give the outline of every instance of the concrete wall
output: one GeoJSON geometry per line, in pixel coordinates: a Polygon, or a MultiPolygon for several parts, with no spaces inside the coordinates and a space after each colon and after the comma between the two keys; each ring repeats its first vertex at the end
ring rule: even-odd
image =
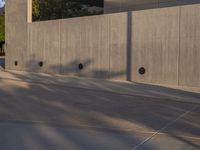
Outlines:
{"type": "Polygon", "coordinates": [[[178,86],[195,87],[200,87],[200,67],[199,63],[200,57],[200,46],[199,42],[200,38],[200,5],[192,5],[190,6],[185,6],[170,8],[159,9],[140,11],[134,12],[133,20],[134,22],[132,36],[133,34],[132,45],[132,56],[133,60],[132,64],[133,68],[132,73],[132,80],[138,82],[152,83],[161,84],[165,84],[178,86]],[[141,67],[143,67],[146,69],[146,73],[144,75],[140,75],[137,70],[141,67]]]}
{"type": "Polygon", "coordinates": [[[112,78],[126,80],[126,51],[123,50],[127,47],[126,41],[127,41],[126,37],[127,13],[123,13],[119,14],[114,14],[97,16],[76,18],[62,20],[28,23],[28,49],[29,61],[27,65],[27,69],[31,71],[36,71],[49,73],[72,74],[83,76],[99,78],[112,78]],[[77,68],[80,63],[84,64],[84,69],[81,71],[77,68]],[[44,61],[44,66],[40,68],[38,64],[40,61],[44,61]]]}
{"type": "Polygon", "coordinates": [[[8,69],[23,70],[27,67],[25,67],[27,58],[27,1],[25,0],[19,0],[15,1],[11,0],[6,0],[6,5],[5,12],[6,16],[5,21],[6,29],[5,27],[6,33],[6,68],[8,69]],[[14,61],[16,61],[16,60],[20,61],[18,64],[18,66],[14,66],[14,61]]]}
{"type": "Polygon", "coordinates": [[[179,64],[180,64],[179,71],[179,85],[183,86],[187,86],[200,87],[200,41],[199,43],[200,37],[200,5],[195,5],[197,6],[193,6],[183,7],[181,9],[180,32],[180,45],[179,64]]]}
{"type": "Polygon", "coordinates": [[[178,85],[178,66],[179,44],[179,9],[176,7],[173,8],[155,9],[144,11],[135,12],[133,18],[134,22],[133,29],[133,36],[132,43],[133,56],[132,80],[142,82],[156,83],[178,85]],[[138,71],[140,67],[145,67],[146,71],[145,75],[139,75],[138,71]]]}
{"type": "Polygon", "coordinates": [[[109,79],[129,80],[139,82],[158,84],[164,84],[180,86],[200,87],[200,66],[198,62],[200,59],[199,43],[200,25],[200,5],[183,6],[167,8],[128,12],[77,18],[28,23],[29,19],[27,11],[27,0],[21,0],[13,4],[11,0],[7,0],[6,17],[6,69],[19,70],[25,70],[37,72],[43,72],[57,74],[69,74],[89,77],[109,79]],[[140,75],[137,70],[141,67],[145,67],[146,71],[145,75],[140,75]],[[77,66],[82,62],[84,69],[80,71],[77,66]],[[40,61],[44,62],[43,68],[38,65],[40,61]],[[14,66],[14,61],[18,61],[18,66],[14,66]]]}
{"type": "Polygon", "coordinates": [[[27,70],[37,72],[56,73],[60,73],[60,68],[58,67],[52,67],[55,65],[60,65],[60,56],[61,58],[60,49],[60,22],[58,21],[50,21],[48,22],[43,22],[29,23],[28,26],[28,47],[27,51],[29,59],[29,60],[26,65],[27,70]],[[44,64],[42,68],[41,66],[40,68],[39,63],[41,60],[44,64]]]}

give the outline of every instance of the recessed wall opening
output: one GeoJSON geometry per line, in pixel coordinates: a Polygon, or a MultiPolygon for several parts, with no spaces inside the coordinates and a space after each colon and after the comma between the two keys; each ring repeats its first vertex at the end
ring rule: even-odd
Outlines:
{"type": "Polygon", "coordinates": [[[193,4],[200,3],[200,0],[169,0],[165,1],[161,0],[139,0],[141,1],[135,0],[27,0],[33,5],[28,5],[33,8],[28,8],[31,10],[29,15],[31,19],[27,21],[29,22],[36,21],[41,21],[59,19],[78,17],[105,14],[111,13],[124,12],[138,10],[149,9],[167,7],[175,6],[180,5],[193,4]]]}
{"type": "Polygon", "coordinates": [[[85,16],[89,16],[94,15],[103,14],[104,0],[32,0],[32,20],[35,21],[53,20],[56,19],[69,18],[85,16]]]}

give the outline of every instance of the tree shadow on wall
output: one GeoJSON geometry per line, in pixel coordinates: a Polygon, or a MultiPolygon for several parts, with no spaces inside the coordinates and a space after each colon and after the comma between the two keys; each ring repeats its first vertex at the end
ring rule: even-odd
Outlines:
{"type": "Polygon", "coordinates": [[[74,61],[69,62],[64,65],[59,62],[56,62],[59,64],[51,65],[51,61],[49,64],[49,61],[41,58],[37,58],[35,54],[32,54],[30,57],[30,61],[27,62],[26,66],[26,70],[30,72],[37,72],[53,74],[69,75],[73,75],[83,77],[95,78],[100,79],[109,79],[116,78],[124,76],[126,76],[126,70],[114,71],[112,71],[108,65],[99,66],[98,64],[95,64],[95,60],[89,58],[81,61],[77,59],[73,60],[74,61]],[[42,61],[42,67],[40,64],[42,61]]]}

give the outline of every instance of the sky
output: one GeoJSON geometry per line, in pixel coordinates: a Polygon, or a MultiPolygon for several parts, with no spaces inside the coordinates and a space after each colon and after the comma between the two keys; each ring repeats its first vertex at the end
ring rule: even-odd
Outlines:
{"type": "Polygon", "coordinates": [[[5,3],[5,1],[4,0],[0,0],[0,7],[3,7],[5,3]]]}

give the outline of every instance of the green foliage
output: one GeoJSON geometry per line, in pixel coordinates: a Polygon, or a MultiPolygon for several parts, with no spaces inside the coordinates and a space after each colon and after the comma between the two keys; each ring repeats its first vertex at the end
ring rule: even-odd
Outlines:
{"type": "Polygon", "coordinates": [[[101,13],[103,12],[92,11],[94,10],[89,10],[87,5],[83,5],[80,3],[73,0],[33,0],[33,21],[40,20],[48,20],[64,18],[68,18],[75,17],[92,15],[101,13]]]}
{"type": "Polygon", "coordinates": [[[5,41],[5,16],[3,15],[1,16],[0,17],[0,41],[5,41]]]}

